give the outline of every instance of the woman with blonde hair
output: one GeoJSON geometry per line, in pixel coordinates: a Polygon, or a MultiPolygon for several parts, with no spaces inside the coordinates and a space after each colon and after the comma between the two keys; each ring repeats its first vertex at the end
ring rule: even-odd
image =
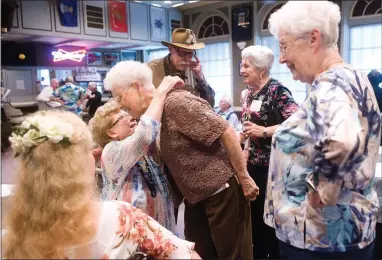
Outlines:
{"type": "Polygon", "coordinates": [[[285,5],[271,15],[269,21],[270,32],[278,39],[280,47],[279,63],[285,63],[292,73],[294,79],[310,85],[307,99],[295,113],[279,126],[273,136],[264,215],[265,223],[275,228],[282,257],[293,259],[372,259],[378,208],[377,194],[373,188],[378,151],[380,143],[381,120],[377,102],[372,88],[366,75],[356,70],[344,62],[338,51],[339,24],[341,19],[340,9],[338,5],[330,1],[288,1],[285,5]]]}
{"type": "MultiPolygon", "coordinates": [[[[101,163],[103,182],[103,187],[101,196],[103,200],[120,200],[125,201],[142,210],[147,214],[152,217],[169,230],[175,232],[175,221],[173,201],[171,199],[166,179],[159,166],[154,160],[156,153],[156,142],[160,129],[161,125],[160,121],[164,103],[153,100],[148,109],[138,122],[125,111],[121,110],[117,102],[112,101],[99,108],[90,123],[91,130],[95,141],[102,148],[101,163]]],[[[129,84],[124,81],[135,80],[127,77],[123,79],[115,76],[113,67],[105,80],[108,84],[129,84]]],[[[161,93],[164,86],[166,89],[168,85],[183,84],[180,78],[176,77],[166,76],[156,91],[161,93]]],[[[139,68],[147,65],[138,63],[135,67],[136,71],[131,71],[135,77],[143,77],[141,74],[145,71],[139,68]]],[[[124,61],[115,66],[117,67],[124,66],[124,61]]],[[[146,84],[152,84],[150,80],[146,84]]],[[[163,95],[163,100],[166,95],[163,95]]]]}
{"type": "Polygon", "coordinates": [[[161,258],[185,258],[198,257],[193,250],[194,244],[178,238],[140,210],[125,202],[113,201],[101,203],[94,199],[95,180],[94,175],[94,159],[91,152],[92,144],[91,136],[85,123],[77,116],[69,112],[57,111],[44,111],[28,117],[13,133],[11,138],[12,148],[21,161],[11,209],[7,217],[6,232],[2,238],[3,248],[2,257],[8,259],[61,259],[65,258],[76,259],[80,258],[93,259],[127,259],[139,253],[161,258]]]}

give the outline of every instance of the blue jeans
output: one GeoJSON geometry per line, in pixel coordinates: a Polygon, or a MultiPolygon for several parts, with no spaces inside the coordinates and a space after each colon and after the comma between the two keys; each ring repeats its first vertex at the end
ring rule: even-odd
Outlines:
{"type": "Polygon", "coordinates": [[[373,255],[374,246],[375,242],[372,243],[366,247],[361,249],[357,249],[349,250],[345,252],[319,252],[302,249],[292,246],[286,243],[279,240],[280,258],[282,259],[305,260],[328,259],[334,259],[338,260],[340,259],[353,260],[351,259],[358,260],[360,259],[365,260],[371,260],[373,255]]]}

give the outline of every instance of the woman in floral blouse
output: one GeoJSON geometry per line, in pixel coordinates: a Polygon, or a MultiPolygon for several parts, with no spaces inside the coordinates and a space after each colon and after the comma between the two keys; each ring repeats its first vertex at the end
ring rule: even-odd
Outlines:
{"type": "MultiPolygon", "coordinates": [[[[154,160],[156,140],[160,130],[161,125],[160,121],[163,108],[163,104],[152,103],[145,114],[141,117],[138,123],[126,112],[120,109],[119,105],[115,102],[110,102],[98,109],[94,117],[90,123],[94,139],[103,149],[101,159],[102,175],[104,180],[102,194],[102,199],[106,201],[111,200],[120,200],[128,202],[134,206],[139,208],[152,217],[169,230],[175,232],[175,220],[173,203],[171,198],[165,177],[157,163],[154,160]]],[[[128,84],[115,75],[113,67],[104,81],[108,84],[128,84]]],[[[170,78],[165,78],[163,82],[164,86],[170,82],[175,85],[181,81],[170,78]]],[[[137,69],[139,74],[146,70],[137,69]]],[[[115,65],[120,67],[123,63],[115,65]]],[[[159,87],[163,88],[163,84],[159,87]]]]}
{"type": "MultiPolygon", "coordinates": [[[[28,117],[14,132],[11,137],[12,149],[20,159],[20,167],[17,177],[12,206],[5,225],[6,231],[2,238],[2,258],[11,259],[128,259],[138,254],[145,254],[156,258],[189,259],[199,257],[193,250],[195,244],[180,239],[143,212],[126,202],[120,201],[99,202],[94,196],[95,178],[94,179],[95,163],[91,152],[92,144],[91,135],[86,124],[77,116],[73,113],[61,111],[44,111],[28,117]]],[[[163,103],[165,94],[161,94],[162,98],[158,96],[156,102],[163,103]]]]}
{"type": "Polygon", "coordinates": [[[271,139],[274,132],[280,124],[299,108],[288,89],[275,79],[271,78],[269,74],[274,60],[273,52],[268,48],[264,46],[249,46],[242,51],[242,60],[240,72],[247,87],[246,99],[243,103],[243,112],[242,116],[244,121],[243,138],[248,138],[245,152],[248,159],[247,169],[249,173],[260,189],[260,193],[256,200],[251,203],[252,233],[254,249],[253,250],[254,258],[266,259],[269,256],[273,258],[278,256],[278,245],[274,230],[266,225],[263,220],[264,205],[266,190],[266,185],[268,174],[269,159],[271,148],[271,139]]]}
{"type": "Polygon", "coordinates": [[[341,15],[339,6],[331,1],[289,1],[280,9],[271,15],[269,21],[270,32],[278,39],[280,47],[280,62],[285,63],[290,70],[294,79],[310,85],[307,98],[300,108],[278,128],[273,137],[271,157],[264,216],[267,224],[275,228],[282,256],[291,259],[372,259],[378,208],[377,194],[373,188],[377,156],[380,143],[381,119],[375,95],[366,75],[345,64],[339,53],[338,47],[339,27],[341,15]]]}

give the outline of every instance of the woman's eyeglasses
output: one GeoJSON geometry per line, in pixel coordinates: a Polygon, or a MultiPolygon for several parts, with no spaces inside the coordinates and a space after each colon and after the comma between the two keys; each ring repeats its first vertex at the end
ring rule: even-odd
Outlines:
{"type": "Polygon", "coordinates": [[[112,124],[112,128],[113,127],[120,121],[123,120],[127,120],[131,117],[127,114],[122,114],[124,115],[119,116],[117,120],[112,124]]]}

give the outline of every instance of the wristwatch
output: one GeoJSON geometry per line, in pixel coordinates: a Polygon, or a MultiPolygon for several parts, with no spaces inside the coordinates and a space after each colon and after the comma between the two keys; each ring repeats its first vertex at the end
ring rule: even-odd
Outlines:
{"type": "Polygon", "coordinates": [[[263,132],[263,137],[266,138],[267,138],[267,129],[268,128],[264,127],[263,132]]]}

